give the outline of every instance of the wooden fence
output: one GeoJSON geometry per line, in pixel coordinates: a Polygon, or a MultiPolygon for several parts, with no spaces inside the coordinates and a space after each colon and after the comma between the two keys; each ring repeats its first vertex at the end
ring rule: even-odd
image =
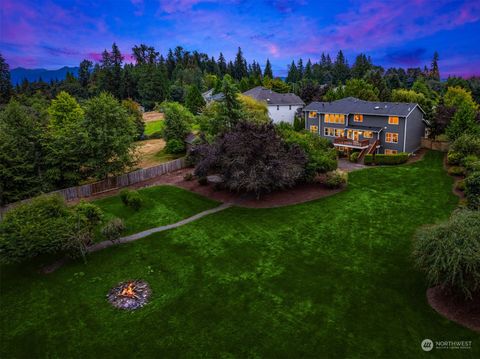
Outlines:
{"type": "Polygon", "coordinates": [[[450,143],[446,141],[437,141],[430,139],[426,138],[422,138],[421,141],[421,146],[424,148],[440,151],[444,152],[448,152],[450,143]]]}
{"type": "MultiPolygon", "coordinates": [[[[83,185],[55,191],[48,193],[49,194],[58,194],[64,198],[66,202],[92,196],[104,192],[124,187],[152,179],[160,176],[186,167],[186,163],[185,158],[180,158],[152,167],[138,170],[122,175],[116,177],[112,177],[105,180],[83,185]]],[[[29,201],[29,199],[13,203],[12,203],[4,207],[0,207],[0,219],[8,210],[21,203],[29,201]]]]}

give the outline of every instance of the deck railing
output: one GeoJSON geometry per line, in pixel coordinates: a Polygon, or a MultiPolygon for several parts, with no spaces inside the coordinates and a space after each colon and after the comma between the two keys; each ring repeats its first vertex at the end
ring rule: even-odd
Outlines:
{"type": "Polygon", "coordinates": [[[336,137],[334,140],[334,144],[337,145],[355,147],[360,148],[364,148],[369,146],[369,139],[359,140],[355,140],[344,137],[336,137]]]}

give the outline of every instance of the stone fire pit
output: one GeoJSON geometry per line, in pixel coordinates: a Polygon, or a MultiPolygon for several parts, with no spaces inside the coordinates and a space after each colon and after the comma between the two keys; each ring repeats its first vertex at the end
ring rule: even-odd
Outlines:
{"type": "Polygon", "coordinates": [[[140,280],[134,280],[130,281],[122,282],[110,290],[107,296],[108,301],[115,307],[120,309],[129,310],[134,310],[142,307],[148,303],[149,298],[151,294],[151,290],[147,282],[140,280]]]}

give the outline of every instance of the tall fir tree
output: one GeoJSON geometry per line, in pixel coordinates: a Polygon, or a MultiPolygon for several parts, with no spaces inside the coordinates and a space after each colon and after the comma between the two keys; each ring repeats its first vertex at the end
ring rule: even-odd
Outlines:
{"type": "Polygon", "coordinates": [[[1,53],[0,54],[0,103],[4,103],[2,104],[8,103],[12,94],[12,90],[13,90],[10,78],[10,71],[8,63],[6,62],[1,53]]]}
{"type": "Polygon", "coordinates": [[[270,59],[267,59],[263,75],[264,78],[267,77],[271,79],[273,79],[273,73],[271,64],[269,60],[270,59]]]}

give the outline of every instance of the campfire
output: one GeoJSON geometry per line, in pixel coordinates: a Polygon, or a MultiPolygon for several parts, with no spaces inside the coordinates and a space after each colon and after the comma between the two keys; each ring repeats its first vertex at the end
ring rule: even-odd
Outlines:
{"type": "Polygon", "coordinates": [[[139,308],[143,306],[147,303],[150,296],[151,292],[149,285],[145,282],[140,280],[129,281],[120,283],[115,287],[111,289],[107,296],[108,301],[114,306],[120,309],[130,310],[134,310],[139,308]]]}

